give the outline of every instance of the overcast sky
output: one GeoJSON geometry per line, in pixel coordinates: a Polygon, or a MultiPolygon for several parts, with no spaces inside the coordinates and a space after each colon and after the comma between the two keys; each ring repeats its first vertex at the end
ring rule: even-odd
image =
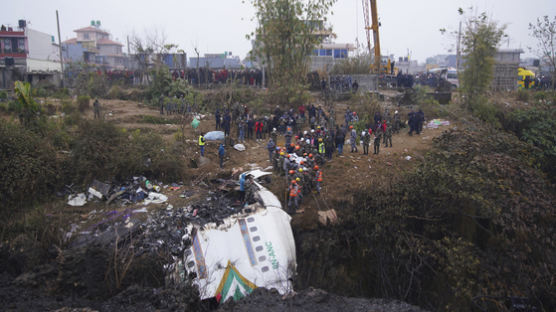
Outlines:
{"type": "MultiPolygon", "coordinates": [[[[249,1],[233,0],[98,0],[91,1],[76,0],[20,0],[3,2],[0,12],[0,23],[16,25],[19,18],[29,20],[31,28],[56,35],[55,9],[59,10],[62,41],[76,36],[73,30],[90,25],[90,20],[100,20],[103,28],[111,33],[112,37],[125,45],[126,36],[134,33],[142,35],[155,29],[165,32],[168,42],[176,43],[190,55],[194,55],[194,47],[198,47],[200,53],[222,53],[227,50],[243,58],[250,49],[250,42],[244,37],[257,26],[251,19],[255,13],[249,1]]],[[[507,24],[508,41],[503,44],[504,48],[522,48],[527,55],[532,55],[526,48],[536,43],[529,35],[528,23],[543,15],[556,16],[556,0],[404,0],[378,0],[379,19],[382,25],[380,31],[382,54],[393,54],[397,57],[410,53],[412,58],[423,62],[429,56],[448,53],[455,47],[455,38],[448,35],[441,36],[439,29],[456,30],[460,19],[456,9],[473,6],[477,12],[487,12],[490,17],[502,24],[507,24]]],[[[366,43],[361,0],[339,0],[334,6],[329,21],[338,36],[336,43],[355,43],[358,37],[360,43],[366,43]]]]}

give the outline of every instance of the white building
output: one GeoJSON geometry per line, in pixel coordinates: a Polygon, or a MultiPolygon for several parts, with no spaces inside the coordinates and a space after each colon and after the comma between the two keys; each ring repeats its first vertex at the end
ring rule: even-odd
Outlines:
{"type": "Polygon", "coordinates": [[[35,30],[26,27],[25,32],[28,42],[27,73],[37,73],[54,71],[55,72],[60,72],[61,68],[60,66],[59,47],[55,42],[54,36],[35,30]]]}

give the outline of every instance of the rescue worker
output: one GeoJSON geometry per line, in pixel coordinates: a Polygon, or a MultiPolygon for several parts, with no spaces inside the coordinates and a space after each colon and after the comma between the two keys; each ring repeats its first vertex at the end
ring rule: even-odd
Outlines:
{"type": "Polygon", "coordinates": [[[399,133],[400,127],[401,129],[401,124],[400,119],[399,112],[396,110],[394,114],[393,121],[393,133],[399,133]]]}
{"type": "Polygon", "coordinates": [[[201,134],[198,139],[198,143],[200,147],[200,152],[202,157],[203,156],[204,158],[204,153],[206,141],[203,134],[201,134]]]}
{"type": "Polygon", "coordinates": [[[270,135],[274,142],[277,144],[277,129],[275,128],[274,127],[270,135]]]}
{"type": "Polygon", "coordinates": [[[291,127],[288,127],[286,132],[285,135],[285,140],[286,146],[289,146],[291,144],[292,134],[293,136],[292,132],[291,127]]]}
{"type": "Polygon", "coordinates": [[[296,180],[292,180],[289,189],[288,207],[290,212],[291,213],[295,213],[295,212],[298,208],[299,203],[298,202],[298,193],[299,189],[298,188],[297,182],[296,180]]]}
{"type": "Polygon", "coordinates": [[[384,137],[385,147],[388,147],[388,142],[391,148],[392,146],[392,134],[393,130],[391,126],[388,123],[386,126],[386,130],[384,133],[384,137]]]}
{"type": "Polygon", "coordinates": [[[93,104],[94,112],[94,119],[100,119],[100,104],[98,100],[98,98],[96,98],[93,104]]]}
{"type": "Polygon", "coordinates": [[[376,132],[375,130],[374,147],[374,154],[379,154],[379,151],[381,142],[382,130],[381,132],[378,128],[376,132]]]}
{"type": "Polygon", "coordinates": [[[286,154],[284,159],[283,166],[283,170],[286,177],[286,181],[288,181],[288,173],[290,166],[290,155],[288,154],[286,154]]]}
{"type": "Polygon", "coordinates": [[[269,162],[272,163],[273,155],[275,153],[276,145],[273,139],[271,138],[267,144],[267,148],[269,155],[269,162]]]}
{"type": "Polygon", "coordinates": [[[371,137],[368,131],[363,131],[362,134],[363,147],[364,155],[368,155],[370,142],[371,137]]]}
{"type": "Polygon", "coordinates": [[[220,144],[219,147],[218,151],[219,159],[220,168],[223,168],[223,163],[225,155],[225,150],[223,144],[220,144]]]}
{"type": "Polygon", "coordinates": [[[316,191],[320,194],[321,189],[321,185],[323,181],[323,175],[318,165],[315,165],[313,169],[314,169],[315,173],[316,191]]]}
{"type": "Polygon", "coordinates": [[[326,152],[326,148],[325,143],[324,143],[322,138],[319,138],[318,141],[318,153],[322,156],[320,157],[324,157],[324,156],[326,152]]]}
{"type": "Polygon", "coordinates": [[[349,127],[351,131],[350,138],[351,149],[351,153],[356,152],[358,152],[357,145],[357,137],[356,130],[352,127],[354,126],[351,126],[349,127]]]}

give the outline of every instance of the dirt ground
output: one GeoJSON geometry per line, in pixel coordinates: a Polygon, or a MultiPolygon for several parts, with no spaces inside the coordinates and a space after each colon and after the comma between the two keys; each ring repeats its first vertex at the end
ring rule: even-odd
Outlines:
{"type": "MultiPolygon", "coordinates": [[[[372,142],[369,149],[370,155],[363,155],[362,145],[358,145],[358,152],[352,154],[348,145],[344,146],[344,155],[340,156],[334,153],[333,159],[324,166],[323,173],[324,177],[323,190],[320,195],[312,195],[305,198],[300,210],[294,218],[293,225],[311,228],[317,225],[317,211],[334,208],[338,214],[342,213],[340,207],[331,207],[330,203],[337,201],[351,201],[353,190],[372,186],[373,184],[391,180],[420,161],[432,144],[432,139],[453,126],[441,126],[436,129],[424,129],[420,135],[409,136],[406,128],[393,135],[393,148],[381,146],[379,155],[373,155],[372,142]]],[[[187,148],[185,152],[188,158],[198,161],[200,157],[197,142],[198,134],[216,129],[212,115],[202,116],[199,128],[195,130],[190,126],[191,116],[169,115],[161,115],[158,110],[137,102],[117,100],[100,100],[103,118],[129,130],[138,129],[157,132],[167,140],[172,140],[176,132],[181,132],[182,123],[184,123],[185,136],[187,140],[187,148]],[[156,124],[141,122],[143,116],[161,117],[172,121],[166,124],[156,124]]],[[[266,148],[267,138],[259,141],[245,140],[246,152],[235,151],[231,146],[226,146],[227,155],[223,169],[218,168],[217,142],[208,142],[205,151],[205,160],[199,168],[191,170],[196,177],[195,181],[208,180],[218,177],[225,177],[232,173],[259,167],[263,169],[271,166],[266,148]]],[[[276,176],[270,188],[285,204],[285,180],[276,176]]],[[[338,103],[334,105],[337,113],[336,120],[343,120],[342,114],[347,106],[347,103],[338,103]]],[[[170,194],[169,204],[180,205],[182,200],[176,194],[170,194]]],[[[396,95],[387,93],[385,102],[381,103],[384,107],[393,105],[388,99],[396,95]]],[[[407,115],[408,108],[399,108],[402,117],[407,115]]],[[[85,113],[86,118],[93,118],[93,112],[90,110],[85,113]]],[[[279,138],[278,143],[283,145],[283,138],[279,138]]],[[[234,137],[234,128],[232,128],[232,137],[234,137]]]]}

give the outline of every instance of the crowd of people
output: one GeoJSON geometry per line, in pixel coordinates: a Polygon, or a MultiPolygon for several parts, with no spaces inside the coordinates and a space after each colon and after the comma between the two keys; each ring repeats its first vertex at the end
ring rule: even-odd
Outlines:
{"type": "MultiPolygon", "coordinates": [[[[344,153],[344,145],[347,138],[351,148],[350,152],[368,155],[371,142],[373,143],[373,154],[379,154],[381,145],[387,148],[392,146],[392,136],[400,131],[403,124],[397,111],[392,115],[387,112],[383,115],[377,111],[367,124],[361,123],[357,113],[348,108],[344,115],[344,119],[340,124],[336,123],[333,108],[326,112],[323,108],[312,105],[307,107],[301,106],[296,109],[283,110],[277,106],[271,115],[257,116],[252,113],[247,106],[236,103],[229,109],[221,110],[217,109],[214,114],[216,129],[224,132],[226,141],[233,145],[234,140],[231,134],[232,126],[235,131],[235,142],[243,143],[247,140],[253,140],[260,141],[268,139],[266,146],[268,153],[268,159],[277,174],[283,175],[288,186],[287,192],[289,212],[294,212],[299,206],[304,196],[312,192],[320,193],[323,181],[323,173],[321,168],[336,155],[341,157],[344,153]],[[359,146],[363,147],[360,152],[359,146]]],[[[412,111],[409,115],[410,136],[414,130],[418,135],[421,131],[424,119],[422,111],[416,112],[412,111]]],[[[224,150],[221,145],[219,152],[221,167],[224,150]]],[[[201,134],[199,144],[204,151],[204,142],[201,142],[201,134]]]]}

